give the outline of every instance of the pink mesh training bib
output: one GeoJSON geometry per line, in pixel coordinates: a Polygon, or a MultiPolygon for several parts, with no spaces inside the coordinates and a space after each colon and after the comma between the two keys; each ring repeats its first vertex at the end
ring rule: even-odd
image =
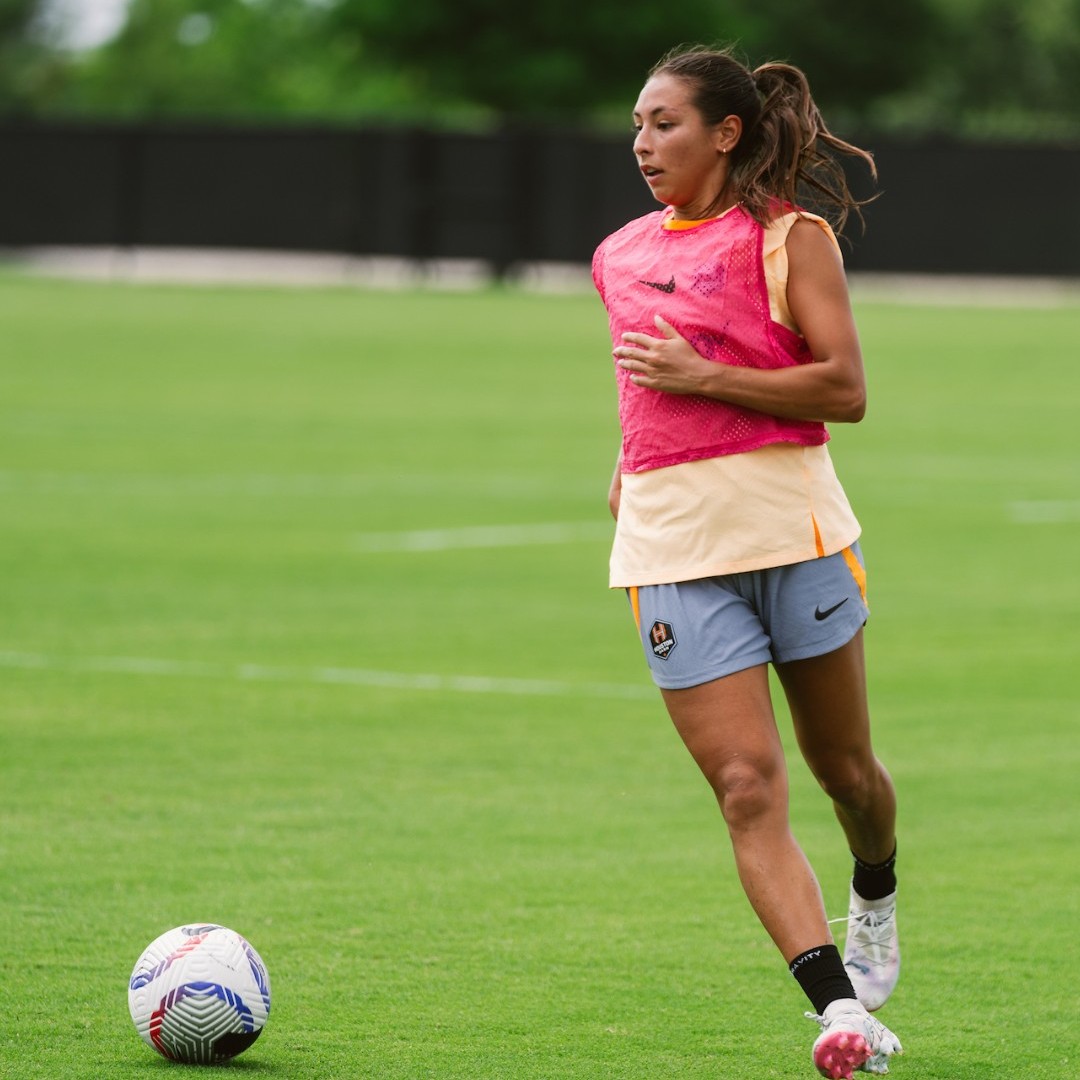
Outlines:
{"type": "MultiPolygon", "coordinates": [[[[657,211],[632,221],[601,243],[593,259],[593,279],[608,312],[612,343],[620,346],[623,331],[659,335],[653,317],[663,316],[706,360],[770,370],[813,362],[803,338],[771,318],[762,254],[764,229],[739,206],[719,218],[681,231],[662,227],[670,211],[657,211]]],[[[745,452],[780,442],[819,446],[829,439],[823,423],[785,419],[697,395],[675,395],[634,385],[628,373],[616,365],[620,421],[623,435],[622,472],[636,473],[700,459],[745,452]]]]}

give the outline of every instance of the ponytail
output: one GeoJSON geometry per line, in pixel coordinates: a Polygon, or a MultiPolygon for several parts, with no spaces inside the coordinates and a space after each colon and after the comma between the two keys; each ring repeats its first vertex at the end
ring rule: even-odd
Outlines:
{"type": "Polygon", "coordinates": [[[805,74],[795,66],[774,62],[759,66],[751,74],[762,103],[757,121],[741,142],[742,152],[733,159],[733,179],[750,214],[762,222],[777,199],[795,207],[802,197],[821,207],[840,233],[852,210],[861,218],[861,207],[871,200],[859,200],[852,195],[839,154],[864,160],[873,178],[877,176],[872,154],[831,134],[813,98],[805,74]]]}

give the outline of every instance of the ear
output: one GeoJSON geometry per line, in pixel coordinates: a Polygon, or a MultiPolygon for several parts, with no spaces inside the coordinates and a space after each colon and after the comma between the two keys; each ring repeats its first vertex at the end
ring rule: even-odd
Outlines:
{"type": "Polygon", "coordinates": [[[713,127],[713,139],[716,150],[721,153],[730,153],[737,145],[741,138],[743,128],[741,119],[735,115],[729,115],[713,127]]]}

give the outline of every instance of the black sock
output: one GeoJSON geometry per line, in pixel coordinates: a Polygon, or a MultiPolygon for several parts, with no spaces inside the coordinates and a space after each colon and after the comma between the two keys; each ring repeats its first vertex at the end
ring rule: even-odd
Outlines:
{"type": "Polygon", "coordinates": [[[829,944],[820,946],[802,953],[791,962],[789,969],[819,1015],[823,1015],[826,1007],[835,1000],[857,997],[836,945],[829,944]]]}
{"type": "Polygon", "coordinates": [[[878,864],[867,864],[853,853],[854,862],[853,885],[855,892],[865,900],[871,901],[881,899],[896,891],[897,882],[895,872],[896,846],[892,855],[885,862],[878,864]]]}

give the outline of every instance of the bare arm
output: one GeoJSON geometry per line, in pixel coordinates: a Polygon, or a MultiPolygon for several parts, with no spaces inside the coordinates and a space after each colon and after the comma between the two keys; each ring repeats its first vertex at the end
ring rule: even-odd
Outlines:
{"type": "Polygon", "coordinates": [[[865,413],[866,390],[862,358],[841,259],[832,242],[817,224],[802,219],[791,228],[787,243],[789,270],[787,297],[789,309],[813,356],[813,363],[773,370],[762,370],[712,362],[700,356],[668,323],[658,317],[656,323],[662,337],[630,333],[623,335],[624,344],[614,350],[619,363],[637,385],[677,394],[699,394],[786,418],[839,422],[858,422],[865,413]]]}

